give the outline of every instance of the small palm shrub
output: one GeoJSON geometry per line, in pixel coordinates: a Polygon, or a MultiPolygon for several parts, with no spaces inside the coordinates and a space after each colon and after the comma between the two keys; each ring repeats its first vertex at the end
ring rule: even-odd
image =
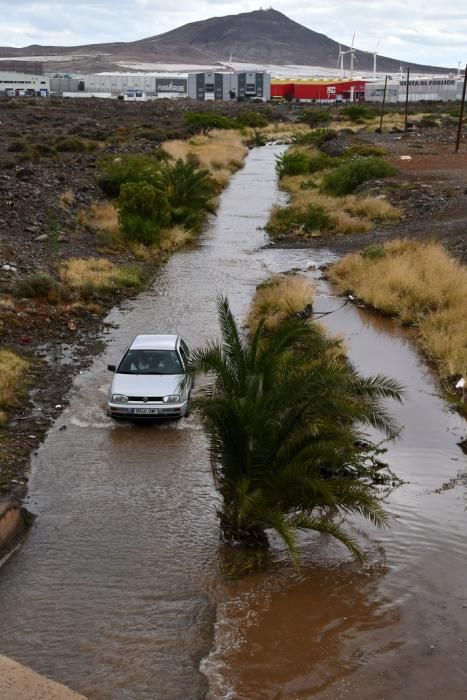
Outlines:
{"type": "Polygon", "coordinates": [[[200,225],[205,211],[211,209],[210,202],[216,191],[215,183],[208,170],[199,168],[197,160],[190,156],[186,161],[178,159],[175,164],[166,163],[161,170],[160,188],[170,207],[170,224],[183,226],[195,229],[200,225]]]}
{"type": "Polygon", "coordinates": [[[319,148],[324,143],[332,139],[336,136],[336,132],[333,129],[320,128],[307,132],[294,131],[292,135],[292,142],[298,145],[313,145],[319,148]]]}
{"type": "Polygon", "coordinates": [[[326,193],[337,196],[341,196],[353,193],[362,184],[370,179],[388,177],[397,174],[397,169],[391,164],[381,158],[375,157],[353,160],[341,164],[335,169],[324,177],[322,185],[322,190],[326,193]]]}
{"type": "Polygon", "coordinates": [[[401,399],[402,388],[394,381],[381,376],[362,378],[346,358],[335,352],[335,341],[328,339],[317,325],[298,318],[286,319],[268,331],[261,322],[250,338],[243,338],[226,300],[221,298],[218,305],[221,340],[193,351],[188,369],[189,376],[201,373],[211,375],[212,383],[204,387],[193,405],[200,417],[209,442],[213,475],[222,500],[217,512],[224,541],[259,548],[268,547],[268,532],[272,529],[282,540],[296,563],[299,555],[297,535],[300,530],[314,530],[336,537],[358,557],[361,553],[353,537],[333,517],[346,514],[358,514],[381,526],[387,523],[388,518],[377,497],[376,476],[370,465],[375,451],[363,446],[363,427],[373,426],[393,435],[395,427],[383,404],[385,398],[401,399]]]}

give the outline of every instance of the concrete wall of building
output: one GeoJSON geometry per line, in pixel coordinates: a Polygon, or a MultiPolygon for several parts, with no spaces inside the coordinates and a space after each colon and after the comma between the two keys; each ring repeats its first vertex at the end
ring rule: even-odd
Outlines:
{"type": "Polygon", "coordinates": [[[17,91],[21,91],[34,90],[35,93],[39,93],[42,90],[50,91],[50,81],[48,77],[44,75],[5,71],[0,71],[0,94],[4,94],[12,90],[17,91]]]}

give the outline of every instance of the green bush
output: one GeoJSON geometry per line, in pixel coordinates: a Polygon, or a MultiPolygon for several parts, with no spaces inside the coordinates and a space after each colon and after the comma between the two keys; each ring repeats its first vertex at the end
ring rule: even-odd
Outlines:
{"type": "Polygon", "coordinates": [[[304,209],[295,207],[292,205],[285,207],[275,209],[266,228],[267,231],[273,236],[299,231],[306,234],[318,230],[331,230],[333,226],[333,220],[326,210],[321,206],[317,204],[310,204],[304,209]]]}
{"type": "Polygon", "coordinates": [[[232,120],[212,112],[194,112],[188,111],[183,116],[183,120],[185,124],[192,127],[196,130],[206,134],[213,129],[232,129],[236,127],[236,123],[232,120]]]}
{"type": "Polygon", "coordinates": [[[364,248],[361,252],[361,256],[368,259],[374,260],[378,260],[386,256],[386,252],[384,246],[380,244],[371,244],[364,248]]]}
{"type": "Polygon", "coordinates": [[[56,279],[47,273],[36,273],[25,278],[18,283],[15,290],[15,294],[19,297],[35,298],[47,300],[52,303],[61,303],[68,302],[71,298],[71,290],[56,279]]]}
{"type": "Polygon", "coordinates": [[[78,138],[69,137],[67,138],[60,139],[56,142],[55,147],[59,152],[84,152],[88,151],[86,142],[78,138]]]}
{"type": "Polygon", "coordinates": [[[244,111],[236,118],[236,122],[239,127],[243,127],[260,128],[264,127],[268,124],[268,120],[261,114],[257,112],[253,111],[244,111]]]}
{"type": "Polygon", "coordinates": [[[383,157],[388,154],[385,148],[379,146],[365,145],[355,145],[346,150],[343,155],[346,158],[352,158],[359,157],[363,158],[372,157],[383,157]]]}
{"type": "Polygon", "coordinates": [[[146,245],[154,244],[159,242],[161,229],[169,225],[171,220],[170,207],[165,195],[148,182],[128,182],[121,185],[119,200],[119,224],[125,236],[128,240],[140,242],[146,245]]]}
{"type": "Polygon", "coordinates": [[[353,193],[360,185],[369,180],[376,178],[382,178],[395,175],[398,172],[394,166],[381,158],[373,157],[343,162],[335,169],[324,177],[322,185],[322,190],[326,193],[337,196],[342,196],[353,193]]]}
{"type": "Polygon", "coordinates": [[[330,109],[313,108],[309,109],[303,110],[298,114],[298,121],[307,124],[312,127],[324,126],[330,123],[332,116],[330,109]]]}
{"type": "Polygon", "coordinates": [[[17,140],[19,141],[14,141],[9,144],[7,148],[8,153],[9,152],[23,152],[27,150],[28,146],[26,142],[22,140],[17,140]]]}
{"type": "Polygon", "coordinates": [[[310,154],[302,150],[290,150],[281,155],[276,158],[276,170],[280,178],[289,175],[291,176],[303,174],[311,174],[324,169],[336,167],[340,163],[339,159],[331,157],[326,154],[322,153],[315,155],[310,154]]]}
{"type": "Polygon", "coordinates": [[[44,143],[35,143],[33,146],[33,151],[34,155],[38,156],[42,156],[51,157],[56,155],[56,149],[48,144],[44,143]]]}
{"type": "Polygon", "coordinates": [[[160,162],[154,157],[138,155],[127,156],[108,158],[102,160],[98,165],[99,174],[97,178],[98,185],[107,196],[112,198],[119,196],[121,187],[125,183],[134,182],[146,182],[157,187],[160,179],[160,162]]]}
{"type": "Polygon", "coordinates": [[[377,116],[377,111],[373,108],[368,107],[364,105],[355,104],[347,107],[342,110],[340,114],[344,117],[354,122],[358,122],[359,120],[363,120],[370,119],[377,116]]]}

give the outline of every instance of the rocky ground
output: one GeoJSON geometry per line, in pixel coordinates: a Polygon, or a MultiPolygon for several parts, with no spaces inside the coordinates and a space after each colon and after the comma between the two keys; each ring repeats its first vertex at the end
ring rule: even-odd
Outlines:
{"type": "MultiPolygon", "coordinates": [[[[23,497],[27,486],[29,455],[38,447],[50,423],[61,411],[74,376],[102,346],[105,312],[122,297],[118,292],[93,298],[92,303],[51,305],[47,302],[22,298],[15,291],[20,280],[38,271],[53,271],[61,261],[70,257],[104,256],[118,263],[136,262],[127,250],[107,250],[95,233],[86,226],[79,214],[102,197],[96,182],[96,162],[104,153],[152,152],[164,139],[190,136],[190,132],[183,124],[183,111],[200,108],[199,103],[160,101],[145,103],[125,103],[107,100],[34,100],[0,100],[0,121],[2,132],[0,144],[0,345],[28,357],[31,362],[28,393],[16,397],[8,424],[0,430],[0,499],[23,497]]],[[[467,260],[467,141],[462,142],[460,154],[454,155],[455,129],[433,129],[402,135],[365,135],[365,139],[386,146],[401,175],[386,182],[371,183],[371,192],[386,195],[406,212],[402,221],[367,234],[322,240],[313,239],[313,245],[330,245],[338,252],[346,252],[392,236],[438,236],[460,259],[467,260]]],[[[246,107],[241,105],[219,105],[218,110],[225,115],[246,107]]],[[[158,271],[146,265],[149,277],[158,271]]]]}

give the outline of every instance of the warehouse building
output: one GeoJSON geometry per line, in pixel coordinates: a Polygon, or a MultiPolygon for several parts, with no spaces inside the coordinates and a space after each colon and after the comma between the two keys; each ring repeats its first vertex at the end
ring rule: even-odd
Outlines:
{"type": "MultiPolygon", "coordinates": [[[[409,89],[408,96],[409,102],[430,101],[453,101],[460,100],[462,96],[462,90],[463,78],[440,76],[415,76],[409,80],[409,89]]],[[[407,91],[407,80],[399,77],[388,77],[385,102],[392,103],[405,102],[407,91]]],[[[365,102],[382,102],[385,82],[386,81],[367,82],[365,88],[365,102]]]]}
{"type": "Polygon", "coordinates": [[[47,96],[50,92],[50,81],[48,77],[43,75],[8,71],[0,71],[0,96],[47,96]]]}
{"type": "Polygon", "coordinates": [[[342,102],[356,102],[363,101],[365,97],[365,82],[362,80],[357,80],[301,79],[273,79],[271,85],[271,97],[274,99],[284,99],[308,103],[317,103],[332,104],[342,102]]]}
{"type": "Polygon", "coordinates": [[[226,101],[234,99],[257,99],[268,101],[271,95],[271,82],[269,74],[261,71],[243,72],[233,72],[209,72],[190,74],[188,78],[188,97],[199,100],[222,100],[226,101]]]}
{"type": "Polygon", "coordinates": [[[121,96],[125,99],[188,98],[200,100],[212,100],[253,99],[270,100],[270,75],[264,72],[201,72],[203,73],[158,74],[154,73],[136,74],[99,74],[70,77],[51,78],[51,94],[58,95],[84,97],[92,96],[114,98],[121,96]]]}

